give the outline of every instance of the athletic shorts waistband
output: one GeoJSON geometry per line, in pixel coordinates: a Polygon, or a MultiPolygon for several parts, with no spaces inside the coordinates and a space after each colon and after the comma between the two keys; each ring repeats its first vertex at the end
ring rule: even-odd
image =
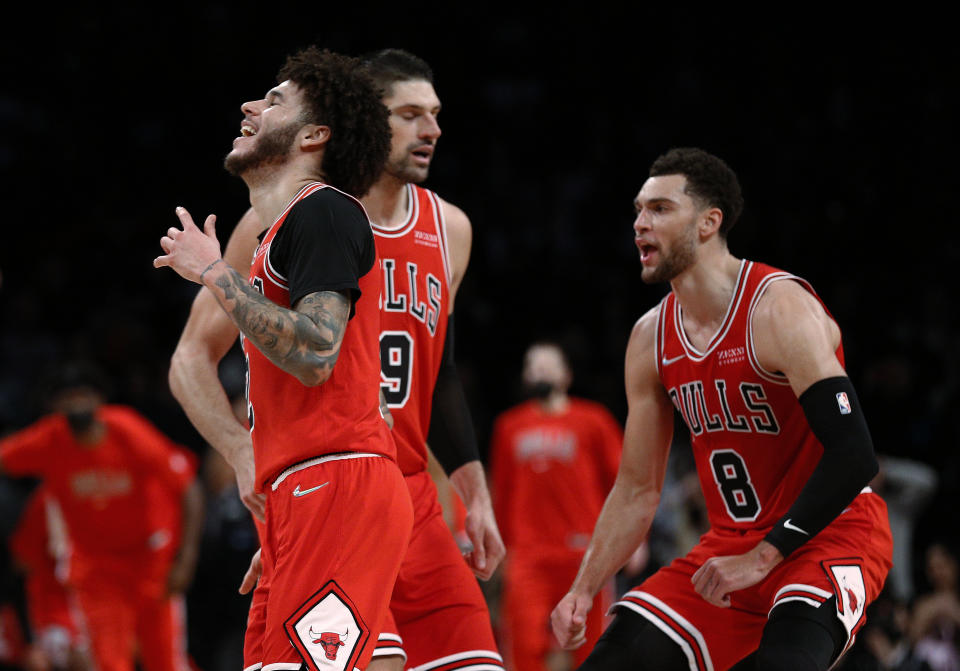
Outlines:
{"type": "Polygon", "coordinates": [[[271,485],[271,488],[274,492],[282,482],[290,475],[294,473],[319,464],[338,460],[375,457],[382,457],[385,455],[374,453],[346,452],[328,454],[303,461],[295,464],[289,467],[281,473],[271,485]]]}

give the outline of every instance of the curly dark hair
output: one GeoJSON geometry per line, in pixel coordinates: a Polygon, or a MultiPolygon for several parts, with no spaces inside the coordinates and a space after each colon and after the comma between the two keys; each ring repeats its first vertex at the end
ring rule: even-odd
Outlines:
{"type": "Polygon", "coordinates": [[[738,220],[743,208],[743,199],[738,178],[731,168],[721,159],[699,148],[673,148],[656,159],[650,168],[649,177],[680,174],[686,177],[685,193],[705,205],[719,208],[724,215],[718,232],[723,239],[738,220]]]}
{"type": "Polygon", "coordinates": [[[390,148],[391,133],[388,123],[388,111],[382,103],[378,89],[358,59],[310,46],[288,57],[277,76],[278,84],[290,79],[303,93],[306,109],[303,116],[304,122],[329,126],[331,133],[324,152],[321,167],[327,183],[359,198],[364,195],[378,178],[387,160],[390,148]]]}
{"type": "Polygon", "coordinates": [[[394,48],[388,48],[368,53],[360,57],[367,71],[374,80],[384,97],[391,94],[393,84],[400,81],[424,80],[432,84],[434,76],[431,68],[427,62],[415,55],[405,50],[394,48]]]}

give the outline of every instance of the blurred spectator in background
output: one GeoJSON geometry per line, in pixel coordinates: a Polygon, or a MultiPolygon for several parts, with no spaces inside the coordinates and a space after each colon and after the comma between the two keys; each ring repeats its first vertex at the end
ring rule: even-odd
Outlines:
{"type": "Polygon", "coordinates": [[[15,559],[10,550],[10,541],[19,526],[30,499],[38,484],[35,479],[15,479],[0,475],[0,605],[0,671],[22,668],[32,638],[28,620],[23,576],[15,568],[15,559]]]}
{"type": "Polygon", "coordinates": [[[906,631],[910,620],[910,614],[906,604],[892,594],[889,589],[885,589],[883,594],[868,608],[866,623],[858,636],[858,642],[862,640],[862,645],[852,651],[843,668],[850,668],[859,671],[933,671],[928,663],[918,656],[911,645],[906,631]],[[861,654],[864,649],[869,655],[861,654]]]}
{"type": "MultiPolygon", "coordinates": [[[[188,596],[190,632],[190,640],[198,644],[192,648],[196,663],[205,671],[236,671],[243,668],[243,642],[251,596],[238,594],[238,588],[252,556],[260,546],[253,518],[241,500],[234,470],[217,450],[209,446],[204,455],[203,474],[206,508],[200,555],[194,585],[188,596]]],[[[230,401],[238,422],[246,423],[247,409],[245,396],[241,392],[230,401]]]]}
{"type": "Polygon", "coordinates": [[[109,384],[97,366],[83,360],[57,367],[45,394],[51,412],[33,424],[0,440],[0,470],[14,475],[39,477],[62,511],[70,547],[68,583],[75,596],[89,638],[91,655],[99,671],[132,671],[136,657],[145,671],[183,671],[187,666],[182,594],[189,584],[196,561],[202,512],[202,492],[187,454],[131,407],[105,404],[109,384]]]}
{"type": "Polygon", "coordinates": [[[914,603],[909,630],[909,634],[918,656],[927,661],[934,671],[960,671],[960,601],[958,590],[958,556],[954,547],[946,542],[935,542],[928,547],[926,554],[926,575],[931,589],[920,594],[914,603]]]}
{"type": "MultiPolygon", "coordinates": [[[[524,357],[522,383],[531,399],[502,413],[494,423],[490,453],[495,511],[507,549],[504,576],[500,634],[504,645],[507,668],[516,671],[538,671],[547,668],[551,649],[559,649],[550,632],[550,612],[575,577],[601,507],[618,471],[623,431],[611,413],[601,404],[568,396],[573,374],[563,349],[553,342],[538,342],[530,346],[524,357]]],[[[587,644],[574,652],[574,663],[579,665],[603,630],[605,609],[604,596],[609,600],[613,594],[600,595],[587,623],[587,644]]]]}
{"type": "Polygon", "coordinates": [[[28,623],[32,644],[26,654],[24,666],[32,671],[62,670],[83,671],[91,668],[86,639],[82,635],[71,593],[65,585],[69,548],[65,525],[57,500],[41,485],[34,490],[16,530],[10,539],[10,550],[24,579],[28,623]]]}
{"type": "Polygon", "coordinates": [[[910,459],[879,454],[880,470],[870,486],[886,500],[891,530],[894,539],[893,566],[888,576],[888,587],[895,598],[904,603],[908,603],[913,599],[915,592],[913,575],[914,571],[914,532],[917,522],[936,492],[938,477],[936,471],[929,465],[910,459]]]}

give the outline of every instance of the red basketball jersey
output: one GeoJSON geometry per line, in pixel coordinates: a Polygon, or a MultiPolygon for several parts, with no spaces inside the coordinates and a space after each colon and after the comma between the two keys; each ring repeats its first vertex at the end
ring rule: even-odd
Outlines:
{"type": "MultiPolygon", "coordinates": [[[[355,306],[355,313],[347,325],[336,364],[330,378],[321,385],[309,388],[271,362],[246,338],[242,339],[248,366],[247,392],[257,483],[262,487],[269,484],[283,469],[302,461],[334,452],[362,452],[382,454],[395,459],[395,448],[388,427],[380,414],[378,384],[380,363],[377,345],[380,323],[377,301],[381,290],[381,276],[376,261],[372,268],[359,279],[360,296],[355,306]]],[[[285,308],[292,308],[287,281],[270,265],[270,246],[291,209],[299,202],[319,190],[331,187],[318,182],[302,188],[265,234],[255,253],[250,273],[250,283],[271,301],[285,308]]],[[[347,195],[362,210],[360,202],[347,195]]]]}
{"type": "MultiPolygon", "coordinates": [[[[675,407],[681,413],[690,432],[693,451],[711,525],[715,529],[761,529],[770,527],[788,511],[819,461],[822,450],[785,375],[763,369],[755,357],[751,324],[753,312],[767,287],[777,280],[796,281],[815,296],[814,290],[804,279],[762,264],[744,260],[741,265],[737,285],[723,323],[702,353],[689,342],[682,327],[682,308],[672,292],[661,302],[658,320],[656,359],[659,375],[675,407]]],[[[835,354],[843,365],[842,345],[835,354]]]]}
{"type": "Polygon", "coordinates": [[[446,232],[439,197],[431,191],[407,184],[409,211],[408,220],[398,229],[386,229],[373,225],[378,254],[382,261],[383,291],[380,302],[381,312],[380,349],[381,363],[381,387],[394,419],[393,433],[397,447],[399,465],[405,475],[424,471],[427,466],[426,441],[429,428],[433,392],[442,357],[447,326],[451,276],[446,232]]]}

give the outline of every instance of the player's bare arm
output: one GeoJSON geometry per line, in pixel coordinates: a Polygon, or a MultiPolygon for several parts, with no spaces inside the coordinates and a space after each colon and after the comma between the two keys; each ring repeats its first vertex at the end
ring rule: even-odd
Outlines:
{"type": "MultiPolygon", "coordinates": [[[[465,556],[475,574],[485,581],[492,576],[505,554],[505,548],[497,525],[482,463],[477,459],[464,464],[452,472],[448,478],[463,502],[466,510],[465,529],[474,549],[465,556]]],[[[461,209],[446,201],[440,200],[448,237],[451,272],[450,294],[448,308],[449,314],[453,314],[456,296],[469,264],[472,242],[472,227],[468,217],[461,209]]]]}
{"type": "MultiPolygon", "coordinates": [[[[766,370],[785,374],[795,394],[799,397],[818,381],[847,377],[835,354],[840,342],[840,330],[817,300],[795,281],[778,281],[770,286],[758,303],[751,326],[758,360],[766,370]]],[[[760,583],[783,558],[782,551],[765,539],[744,555],[711,558],[691,578],[696,589],[709,603],[722,607],[730,606],[729,593],[760,583]]]]}
{"type": "Polygon", "coordinates": [[[812,384],[824,378],[846,374],[836,356],[836,350],[840,343],[840,330],[816,299],[795,281],[779,281],[770,285],[758,303],[752,325],[755,349],[759,361],[766,370],[785,373],[795,394],[799,397],[812,384]]]}
{"type": "Polygon", "coordinates": [[[472,227],[468,217],[460,208],[446,201],[441,200],[441,207],[446,224],[449,246],[449,252],[451,269],[450,298],[447,313],[452,314],[454,310],[455,298],[467,270],[469,263],[472,245],[472,227]]]}
{"type": "MultiPolygon", "coordinates": [[[[219,378],[218,365],[236,341],[239,331],[210,290],[202,287],[195,298],[187,321],[171,360],[169,383],[172,392],[192,424],[209,445],[219,452],[234,469],[241,498],[257,519],[264,520],[264,496],[254,492],[254,468],[252,444],[248,429],[237,418],[219,378]]],[[[224,260],[233,267],[242,268],[248,266],[258,244],[258,236],[264,227],[252,208],[247,211],[234,228],[224,252],[224,260]]]]}
{"type": "Polygon", "coordinates": [[[215,268],[208,282],[218,290],[214,294],[243,334],[275,365],[298,378],[305,386],[316,386],[326,381],[331,375],[339,353],[350,311],[350,298],[343,293],[335,291],[322,291],[309,294],[299,300],[292,310],[283,308],[263,296],[232,268],[225,265],[215,268]]]}
{"type": "Polygon", "coordinates": [[[659,502],[665,476],[673,426],[673,407],[659,379],[655,359],[655,341],[658,307],[651,310],[638,321],[631,334],[625,358],[625,383],[628,406],[621,462],[615,483],[600,513],[589,545],[576,578],[568,593],[555,608],[551,616],[552,630],[563,647],[573,649],[582,644],[585,638],[585,623],[595,595],[606,581],[625,564],[644,539],[650,528],[659,502]]]}
{"type": "Polygon", "coordinates": [[[201,232],[185,208],[178,208],[177,213],[183,226],[183,231],[172,226],[161,240],[161,246],[167,254],[156,259],[155,267],[170,266],[184,278],[204,285],[211,291],[239,329],[270,361],[308,386],[315,386],[323,383],[330,377],[338,356],[350,311],[350,300],[346,294],[333,291],[315,292],[301,298],[292,309],[284,308],[264,297],[221,257],[219,244],[215,234],[215,216],[209,215],[201,232]]]}
{"type": "Polygon", "coordinates": [[[505,554],[505,547],[497,526],[484,470],[480,461],[476,460],[467,463],[455,470],[449,477],[452,485],[464,503],[466,514],[464,523],[466,533],[474,547],[465,557],[476,575],[483,580],[489,580],[505,554]]]}

